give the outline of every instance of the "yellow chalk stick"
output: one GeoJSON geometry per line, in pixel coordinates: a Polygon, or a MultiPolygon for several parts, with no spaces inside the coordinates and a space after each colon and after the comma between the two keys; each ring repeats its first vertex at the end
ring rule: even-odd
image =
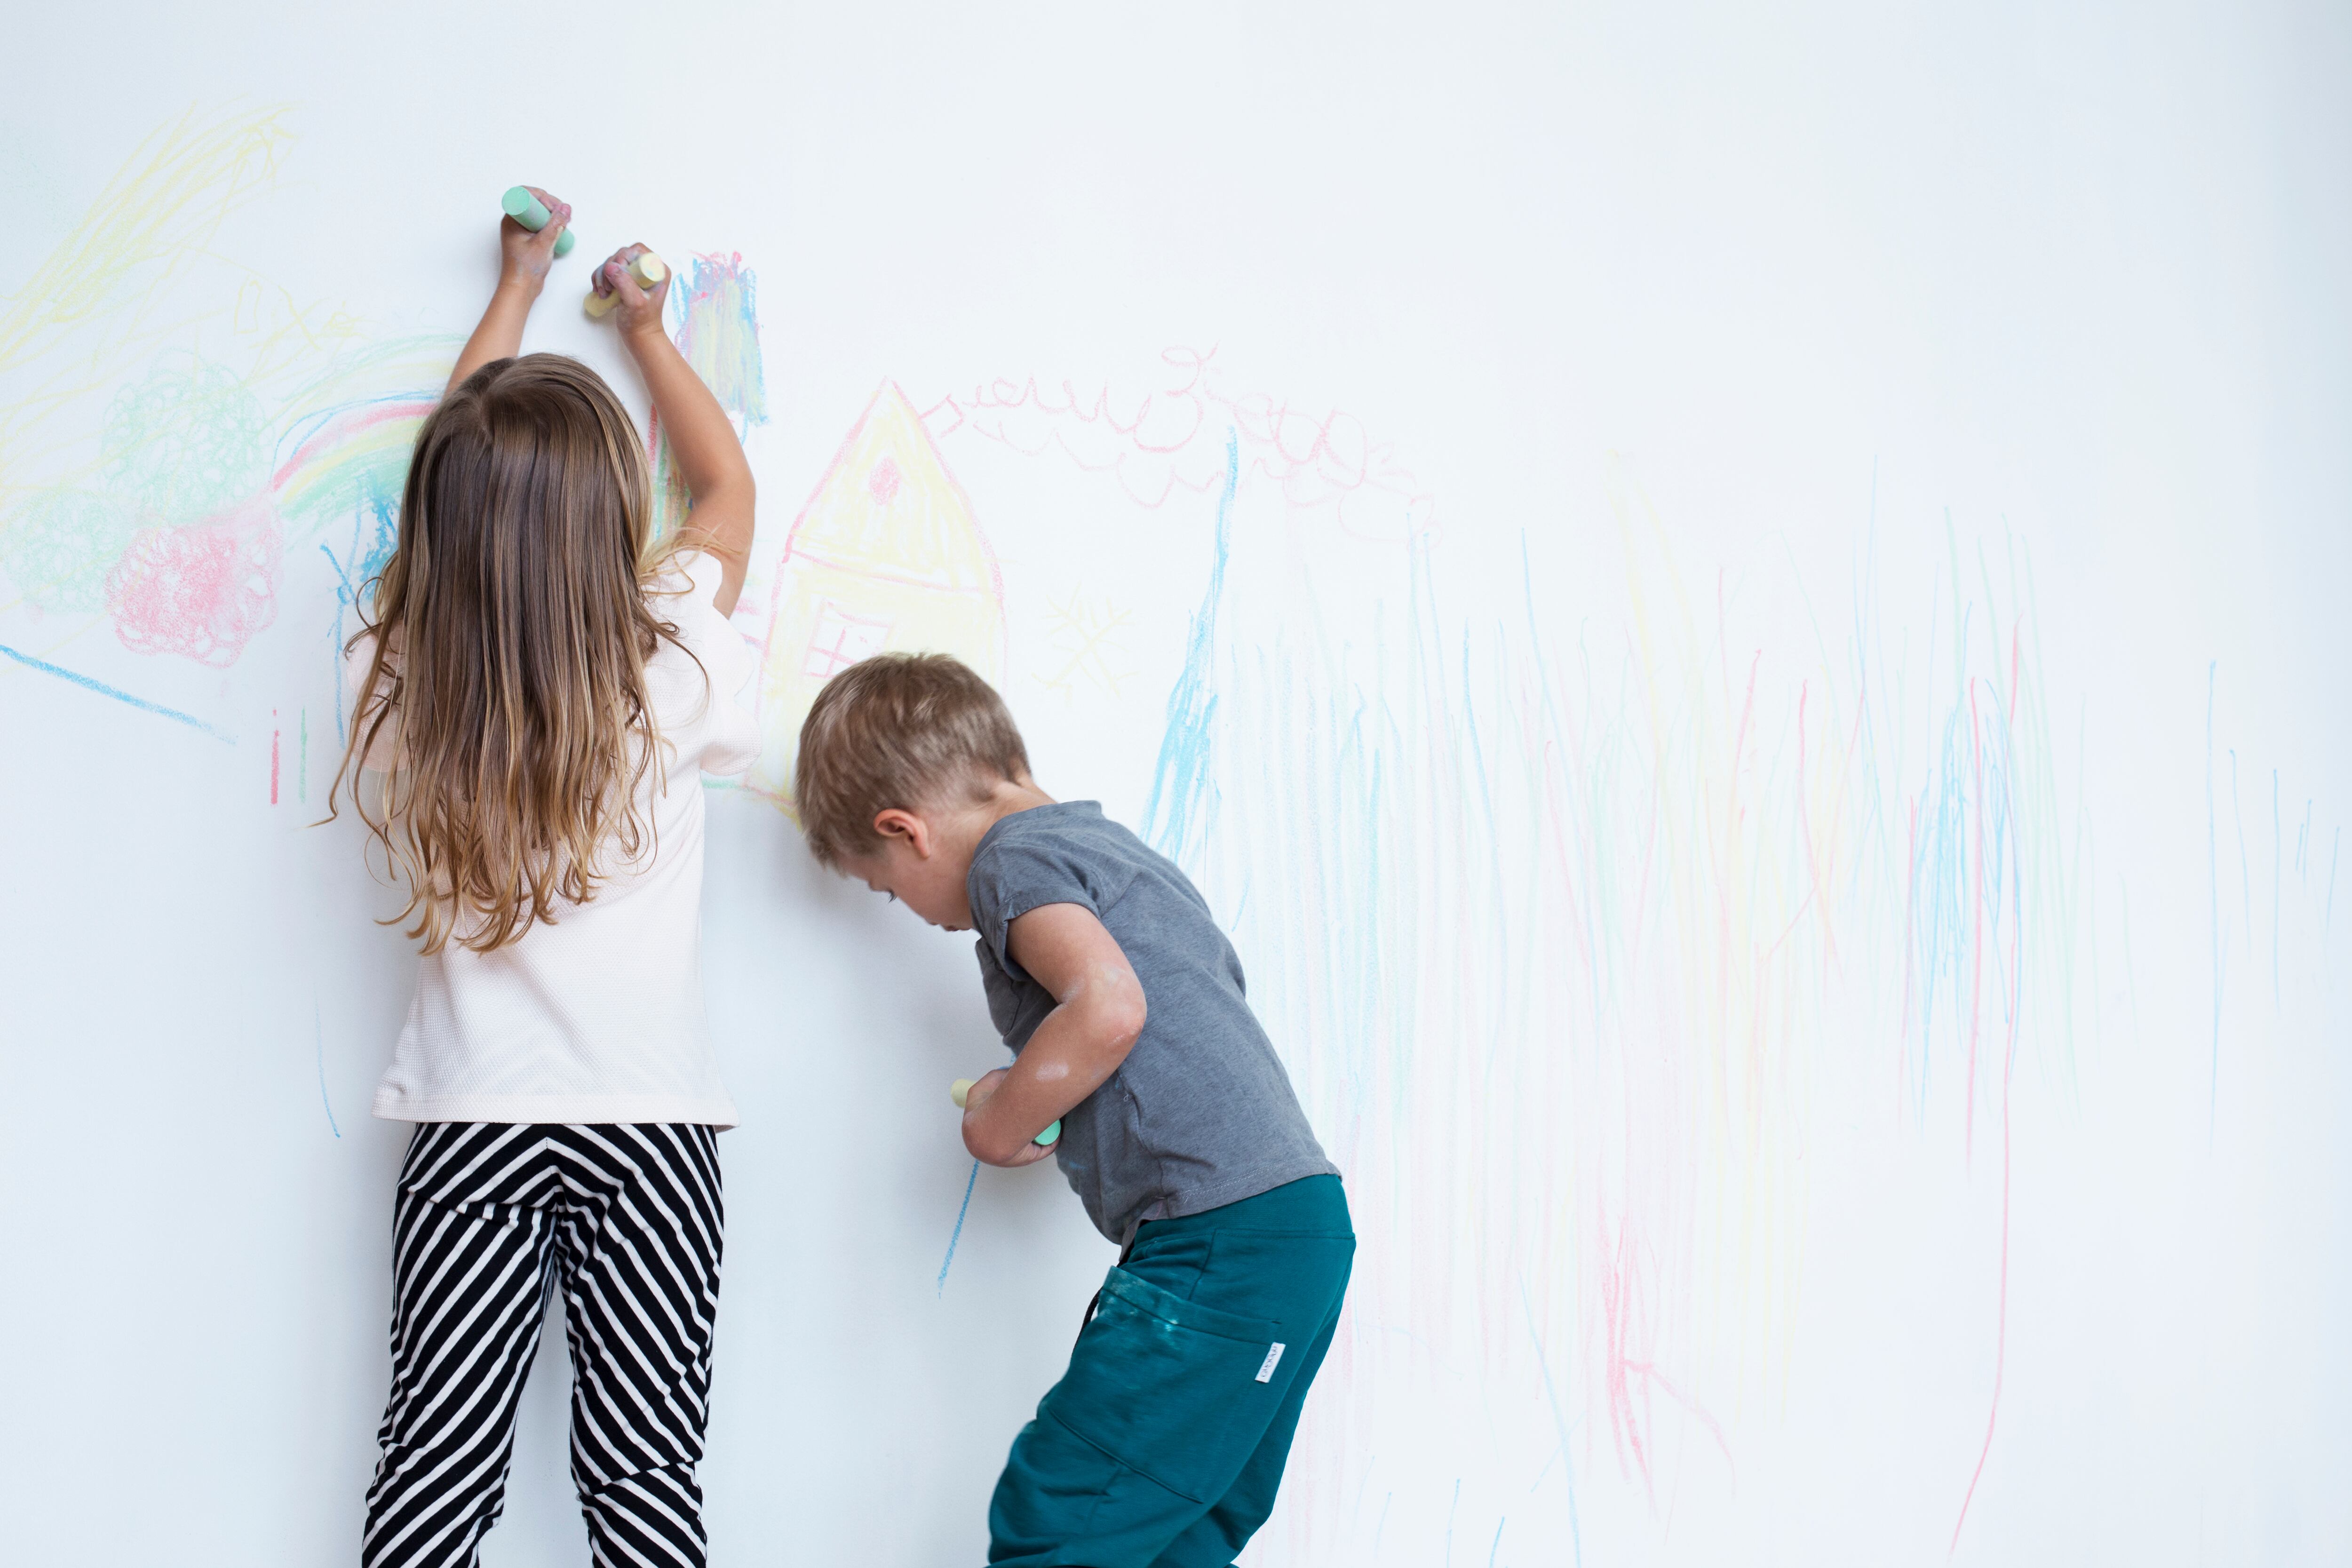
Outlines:
{"type": "MultiPolygon", "coordinates": [[[[659,286],[670,274],[666,263],[656,255],[648,251],[632,259],[626,269],[640,288],[649,290],[659,286]]],[[[585,310],[592,318],[602,319],[618,306],[620,300],[617,291],[601,294],[592,289],[585,299],[585,310]]]]}

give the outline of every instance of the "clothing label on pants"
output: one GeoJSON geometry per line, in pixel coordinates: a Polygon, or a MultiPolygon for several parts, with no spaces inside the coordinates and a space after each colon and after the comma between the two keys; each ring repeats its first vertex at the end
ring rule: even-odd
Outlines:
{"type": "Polygon", "coordinates": [[[1285,1343],[1277,1342],[1272,1344],[1255,1376],[1255,1380],[1261,1384],[1268,1383],[1286,1348],[1285,1343]]]}

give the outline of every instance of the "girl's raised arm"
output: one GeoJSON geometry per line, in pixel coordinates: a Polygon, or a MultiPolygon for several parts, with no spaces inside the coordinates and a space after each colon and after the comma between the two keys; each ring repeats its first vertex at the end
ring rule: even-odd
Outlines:
{"type": "Polygon", "coordinates": [[[722,582],[714,602],[721,616],[731,615],[740,593],[752,544],[755,515],[753,478],[734,428],[715,396],[677,350],[663,327],[663,308],[670,280],[666,279],[650,291],[639,288],[626,265],[648,247],[634,244],[616,252],[604,265],[598,290],[617,295],[621,337],[645,377],[657,417],[688,487],[693,505],[681,531],[685,545],[714,553],[723,564],[722,582]]]}
{"type": "Polygon", "coordinates": [[[550,210],[551,219],[538,233],[526,229],[509,216],[500,219],[501,268],[499,280],[479,323],[466,344],[446,386],[445,395],[486,363],[519,354],[524,323],[543,286],[553,258],[555,243],[568,226],[571,206],[537,187],[526,187],[550,210]]]}

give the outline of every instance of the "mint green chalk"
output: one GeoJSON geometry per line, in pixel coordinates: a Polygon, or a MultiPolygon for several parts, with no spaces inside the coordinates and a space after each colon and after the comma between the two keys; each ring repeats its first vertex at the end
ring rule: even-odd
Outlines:
{"type": "MultiPolygon", "coordinates": [[[[526,186],[517,185],[505,192],[501,204],[504,212],[522,226],[535,233],[542,229],[551,220],[551,213],[526,186]]],[[[554,247],[554,255],[560,258],[568,254],[574,245],[575,236],[567,228],[558,238],[554,247]]]]}

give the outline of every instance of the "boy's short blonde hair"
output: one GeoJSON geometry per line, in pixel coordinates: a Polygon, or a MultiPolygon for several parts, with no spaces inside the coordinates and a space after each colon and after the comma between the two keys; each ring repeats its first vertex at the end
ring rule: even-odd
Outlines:
{"type": "Polygon", "coordinates": [[[985,801],[996,780],[1020,783],[1029,778],[1029,763],[1023,740],[1003,700],[984,679],[955,658],[940,654],[883,654],[861,661],[835,675],[820,691],[802,727],[793,791],[809,847],[821,863],[838,870],[845,857],[871,853],[883,841],[872,825],[877,813],[889,809],[918,811],[946,805],[961,791],[976,805],[985,801]]]}

